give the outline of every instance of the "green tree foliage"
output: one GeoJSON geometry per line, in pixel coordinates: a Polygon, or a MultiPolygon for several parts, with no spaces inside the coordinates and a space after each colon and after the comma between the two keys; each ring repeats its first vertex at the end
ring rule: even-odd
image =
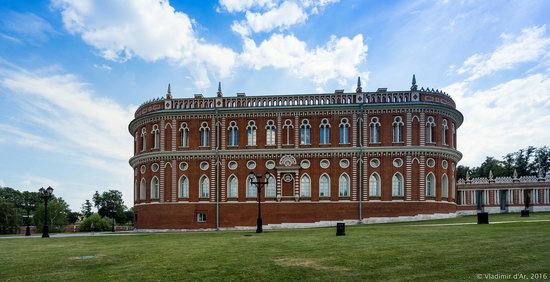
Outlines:
{"type": "Polygon", "coordinates": [[[15,207],[15,205],[7,200],[0,197],[0,234],[16,233],[17,229],[21,223],[21,217],[20,210],[15,207]]]}
{"type": "MultiPolygon", "coordinates": [[[[92,215],[92,210],[93,206],[91,202],[87,199],[82,205],[81,212],[84,217],[90,217],[88,216],[92,215]]],[[[96,192],[97,194],[97,191],[96,192]]]]}
{"type": "Polygon", "coordinates": [[[478,167],[458,166],[457,169],[458,178],[466,178],[466,172],[469,171],[471,178],[480,177],[489,177],[489,171],[492,171],[494,177],[508,176],[512,176],[514,170],[516,170],[519,176],[533,175],[537,175],[540,169],[545,175],[550,173],[550,147],[546,146],[539,148],[530,146],[524,149],[521,149],[516,152],[505,155],[502,160],[498,160],[492,157],[487,157],[485,161],[478,167]]]}
{"type": "Polygon", "coordinates": [[[84,232],[99,231],[110,231],[111,229],[111,225],[108,220],[109,219],[103,218],[97,213],[93,213],[93,214],[85,218],[79,226],[79,230],[84,232]]]}
{"type": "Polygon", "coordinates": [[[94,204],[97,209],[100,216],[104,217],[115,218],[116,222],[123,223],[125,222],[125,218],[124,211],[127,209],[122,198],[122,193],[117,190],[110,190],[100,194],[96,191],[93,197],[94,204]]]}
{"type": "Polygon", "coordinates": [[[80,218],[81,214],[78,212],[69,212],[67,216],[67,222],[70,224],[75,224],[80,218]]]}
{"type": "MultiPolygon", "coordinates": [[[[68,204],[61,198],[53,196],[48,202],[48,220],[49,230],[52,232],[60,232],[64,231],[64,227],[68,224],[67,218],[70,211],[68,204]]],[[[44,203],[42,202],[36,206],[34,217],[33,217],[35,225],[40,232],[43,226],[44,220],[44,203]]]]}

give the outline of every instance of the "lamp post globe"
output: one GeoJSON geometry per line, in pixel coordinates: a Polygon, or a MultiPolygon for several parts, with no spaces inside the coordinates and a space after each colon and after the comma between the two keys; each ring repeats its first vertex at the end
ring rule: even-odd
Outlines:
{"type": "Polygon", "coordinates": [[[42,238],[49,238],[48,213],[48,208],[47,203],[48,205],[48,200],[52,197],[54,188],[50,187],[46,188],[46,189],[42,187],[42,188],[39,189],[39,194],[44,200],[44,218],[43,231],[42,238]]]}

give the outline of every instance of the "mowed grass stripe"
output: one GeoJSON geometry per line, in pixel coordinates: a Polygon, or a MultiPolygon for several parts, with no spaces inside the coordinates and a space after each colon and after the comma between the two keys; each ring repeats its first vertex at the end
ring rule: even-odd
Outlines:
{"type": "MultiPolygon", "coordinates": [[[[62,280],[85,281],[131,281],[204,280],[233,281],[242,280],[254,281],[323,280],[475,280],[478,273],[550,273],[550,222],[513,223],[489,225],[430,226],[409,226],[416,223],[373,224],[357,226],[346,226],[346,236],[340,237],[335,236],[335,228],[324,228],[268,232],[258,235],[252,232],[227,232],[151,234],[132,236],[78,237],[23,240],[19,239],[0,239],[0,281],[58,281],[62,280]]],[[[520,218],[518,214],[490,215],[490,221],[550,219],[550,213],[535,213],[529,218],[520,218]]],[[[446,223],[475,222],[474,216],[428,222],[442,224],[446,223]]]]}

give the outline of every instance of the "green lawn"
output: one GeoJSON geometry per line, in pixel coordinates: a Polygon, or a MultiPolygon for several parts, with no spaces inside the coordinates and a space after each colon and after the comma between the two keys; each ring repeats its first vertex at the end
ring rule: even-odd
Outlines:
{"type": "MultiPolygon", "coordinates": [[[[57,281],[61,280],[84,281],[125,280],[135,281],[154,280],[273,280],[284,281],[307,280],[417,280],[422,281],[445,280],[477,280],[477,274],[521,274],[545,273],[550,281],[550,222],[527,222],[487,225],[423,226],[410,226],[427,222],[346,226],[346,236],[340,237],[335,236],[335,228],[324,228],[297,230],[271,231],[258,235],[252,232],[199,232],[121,236],[57,238],[43,239],[0,239],[0,281],[57,281]]],[[[550,220],[550,213],[537,213],[528,218],[521,218],[518,214],[490,215],[490,221],[533,220],[550,220]]],[[[475,222],[476,218],[472,216],[428,222],[441,223],[475,222]]]]}

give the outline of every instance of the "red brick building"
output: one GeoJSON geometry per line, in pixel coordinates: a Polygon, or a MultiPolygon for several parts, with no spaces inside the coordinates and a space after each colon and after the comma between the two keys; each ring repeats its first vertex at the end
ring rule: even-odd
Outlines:
{"type": "Polygon", "coordinates": [[[438,90],[418,88],[414,79],[409,91],[388,91],[381,87],[375,92],[363,92],[359,80],[356,93],[346,93],[342,91],[326,94],[248,96],[239,92],[236,97],[223,96],[220,88],[216,97],[204,97],[197,93],[194,98],[174,99],[169,88],[166,97],[146,102],[138,108],[128,130],[134,137],[134,155],[129,161],[134,171],[136,228],[141,229],[186,229],[255,226],[257,216],[257,188],[250,184],[249,172],[271,174],[270,182],[262,189],[261,196],[264,223],[267,227],[282,224],[320,224],[324,222],[348,220],[353,221],[384,217],[412,216],[455,213],[457,209],[455,202],[456,165],[463,155],[456,149],[457,143],[456,131],[464,119],[450,96],[438,90]]]}

